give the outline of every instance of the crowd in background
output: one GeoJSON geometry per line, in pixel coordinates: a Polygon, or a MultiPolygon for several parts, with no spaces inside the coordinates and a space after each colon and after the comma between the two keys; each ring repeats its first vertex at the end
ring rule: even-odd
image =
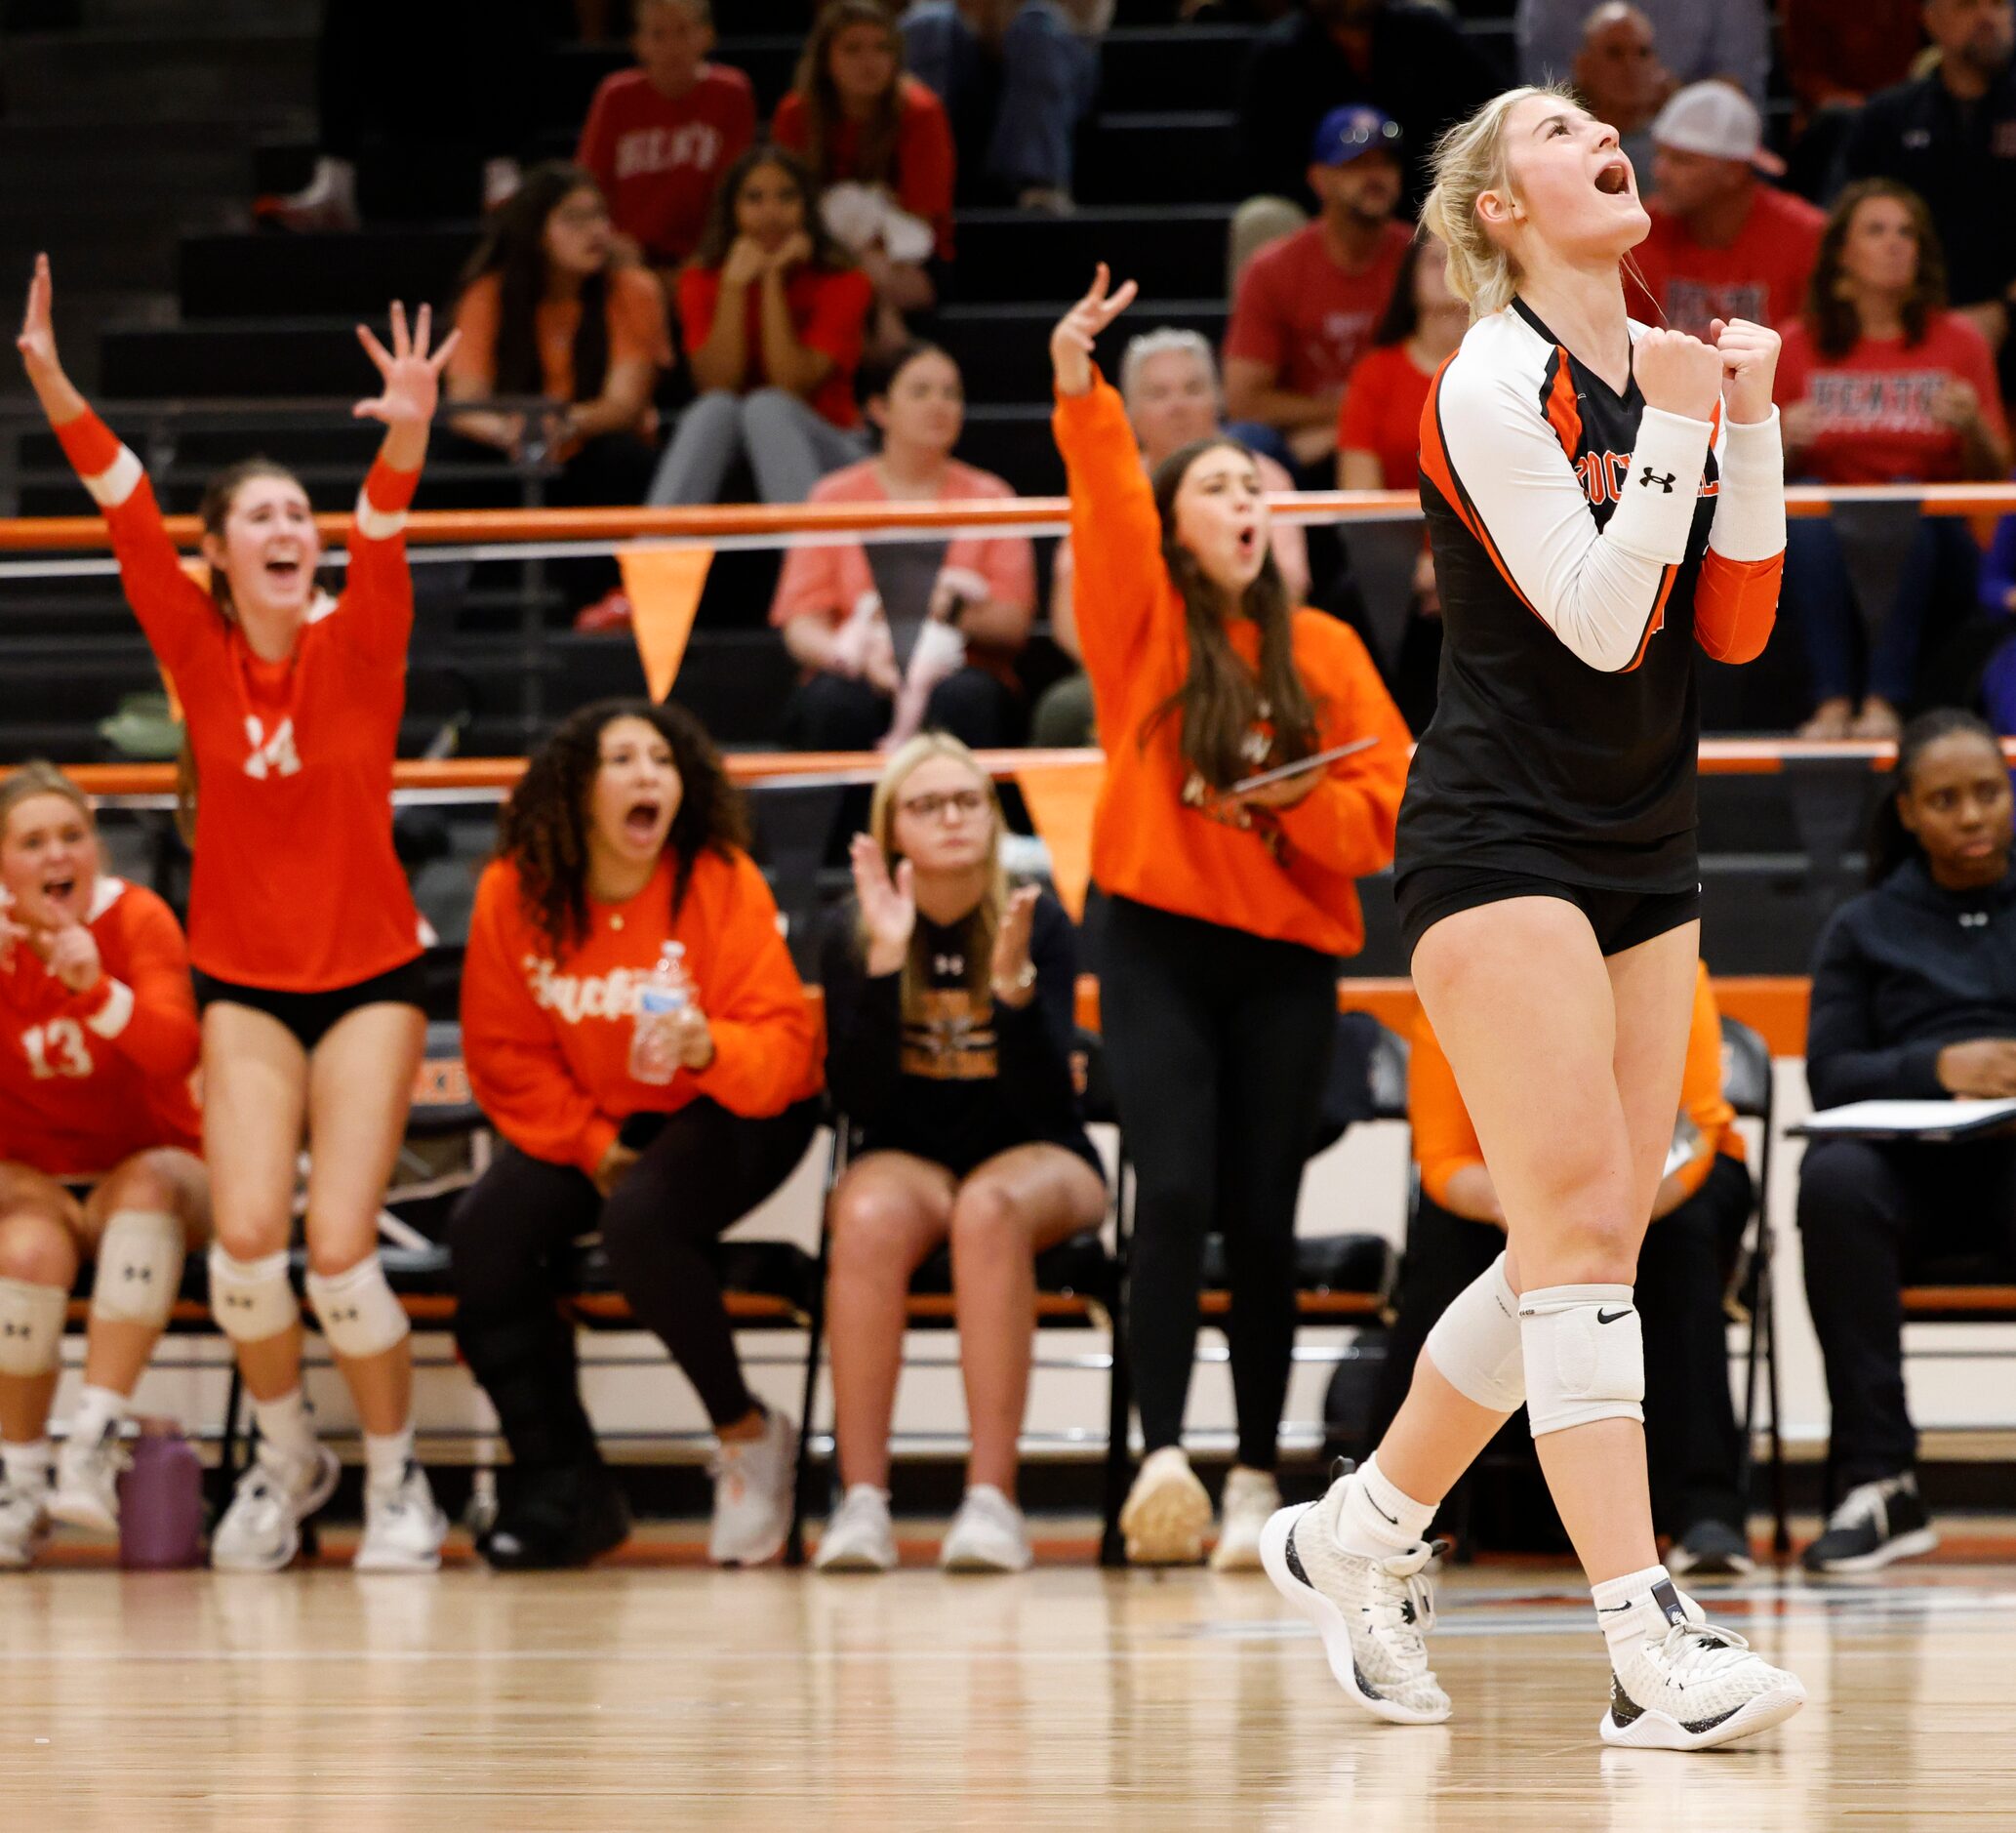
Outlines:
{"type": "MultiPolygon", "coordinates": [[[[1654,217],[1627,282],[1637,316],[1702,334],[1716,316],[1767,321],[1788,340],[1779,388],[1793,477],[1828,485],[2000,480],[2011,467],[2002,398],[2015,368],[2016,212],[1982,205],[2016,189],[2016,34],[2005,0],[1891,0],[1841,19],[1792,0],[1775,42],[1791,117],[1767,133],[1775,39],[1764,0],[1520,0],[1507,67],[1451,9],[1404,0],[1286,0],[1184,14],[1266,18],[1240,86],[1235,138],[1241,185],[1228,254],[1221,418],[1275,467],[1274,486],[1410,489],[1413,417],[1463,324],[1411,223],[1434,135],[1509,80],[1570,82],[1619,133],[1654,217]]],[[[469,407],[453,422],[464,438],[559,460],[557,502],[897,501],[1005,494],[1008,484],[955,461],[956,420],[946,407],[927,461],[907,430],[890,448],[886,363],[931,336],[935,311],[959,294],[955,205],[980,201],[1068,213],[1111,0],[833,0],[814,8],[793,84],[766,124],[744,74],[712,54],[720,20],[706,0],[638,0],[630,10],[635,67],[608,76],[593,97],[573,164],[519,172],[472,128],[457,143],[497,215],[463,283],[454,398],[542,394],[554,404],[542,424],[469,407]]],[[[1932,516],[1872,569],[1857,562],[1863,526],[1798,522],[1785,591],[1811,703],[1801,737],[1891,738],[1920,699],[1979,699],[2006,729],[2016,718],[2016,659],[1998,657],[2009,599],[1988,526],[1932,516]]],[[[1024,694],[1016,664],[1032,631],[1031,603],[976,597],[974,552],[937,566],[846,562],[851,598],[808,607],[794,568],[772,612],[804,674],[786,726],[791,743],[865,742],[915,728],[917,705],[976,744],[1085,734],[1082,683],[1045,714],[1024,694]]],[[[1359,627],[1417,729],[1432,709],[1437,609],[1431,566],[1324,531],[1301,591],[1359,627]]],[[[401,99],[361,69],[363,8],[330,8],[323,158],[311,186],[279,213],[303,226],[354,221],[375,121],[400,118],[401,99]]],[[[562,580],[585,629],[621,628],[629,610],[611,567],[585,566],[562,580]]],[[[1074,661],[1066,573],[1048,631],[1074,661]]],[[[436,119],[399,175],[453,128],[436,119]]],[[[525,74],[500,68],[495,93],[517,93],[525,74]]],[[[585,6],[584,24],[608,30],[609,9],[585,6]]]]}

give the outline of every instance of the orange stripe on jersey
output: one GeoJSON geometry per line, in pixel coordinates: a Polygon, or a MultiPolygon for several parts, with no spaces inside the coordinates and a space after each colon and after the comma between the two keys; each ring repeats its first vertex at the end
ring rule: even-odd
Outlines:
{"type": "Polygon", "coordinates": [[[1546,417],[1555,431],[1571,467],[1575,466],[1582,435],[1582,421],[1574,387],[1569,354],[1564,346],[1556,346],[1556,361],[1552,382],[1545,401],[1546,417]]]}
{"type": "Polygon", "coordinates": [[[1762,560],[1739,562],[1710,549],[1704,557],[1695,592],[1695,630],[1701,648],[1715,661],[1746,664],[1762,653],[1774,625],[1784,562],[1783,552],[1762,560]]]}
{"type": "Polygon", "coordinates": [[[1435,371],[1421,419],[1421,471],[1485,551],[1510,590],[1535,616],[1539,615],[1506,566],[1488,531],[1456,475],[1449,459],[1439,416],[1439,398],[1442,380],[1453,354],[1435,371]]]}
{"type": "Polygon", "coordinates": [[[1678,573],[1677,566],[1670,565],[1663,569],[1661,588],[1636,651],[1631,663],[1623,672],[1630,672],[1640,666],[1651,639],[1664,626],[1664,610],[1678,573]]]}

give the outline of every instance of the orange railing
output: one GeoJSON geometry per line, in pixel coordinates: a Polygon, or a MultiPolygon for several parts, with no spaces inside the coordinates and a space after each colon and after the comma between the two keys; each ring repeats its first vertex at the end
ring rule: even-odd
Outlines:
{"type": "MultiPolygon", "coordinates": [[[[415,544],[487,542],[684,540],[772,536],[784,547],[791,535],[965,528],[1024,529],[1068,522],[1069,502],[1062,497],[959,501],[931,505],[746,505],[663,509],[629,507],[415,512],[408,518],[408,540],[415,544]]],[[[1837,505],[1916,502],[1927,515],[1997,515],[2016,511],[2016,484],[1907,484],[1864,487],[1793,486],[1785,492],[1789,515],[1821,516],[1837,505]]],[[[1270,499],[1273,513],[1298,521],[1393,520],[1420,516],[1419,496],[1408,491],[1322,492],[1282,493],[1270,499]]],[[[96,515],[0,520],[0,551],[97,551],[109,546],[106,525],[96,515]]],[[[194,548],[201,534],[194,516],[169,516],[168,530],[179,545],[194,548]]],[[[317,516],[324,539],[340,543],[348,533],[348,514],[317,516]]]]}

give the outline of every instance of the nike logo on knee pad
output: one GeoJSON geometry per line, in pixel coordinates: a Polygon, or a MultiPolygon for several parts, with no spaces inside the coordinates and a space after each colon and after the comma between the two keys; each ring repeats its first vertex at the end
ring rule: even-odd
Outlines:
{"type": "Polygon", "coordinates": [[[1600,1324],[1607,1324],[1631,1314],[1631,1308],[1628,1307],[1614,1312],[1605,1312],[1599,1309],[1597,1313],[1596,1322],[1600,1324]]]}

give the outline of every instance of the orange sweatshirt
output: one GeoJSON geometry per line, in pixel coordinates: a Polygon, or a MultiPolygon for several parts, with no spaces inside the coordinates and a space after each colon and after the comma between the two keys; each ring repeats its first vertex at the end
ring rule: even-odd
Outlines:
{"type": "MultiPolygon", "coordinates": [[[[1152,907],[1341,956],[1359,950],[1364,930],[1354,880],[1390,865],[1410,746],[1410,735],[1356,633],[1333,618],[1306,609],[1293,614],[1294,664],[1317,710],[1319,750],[1375,734],[1378,744],[1330,766],[1319,785],[1293,808],[1240,815],[1218,806],[1180,754],[1180,717],[1173,713],[1143,738],[1151,716],[1185,683],[1190,659],[1184,608],[1161,555],[1161,532],[1151,489],[1118,393],[1096,374],[1091,391],[1058,398],[1053,428],[1068,475],[1077,621],[1108,767],[1093,830],[1093,875],[1103,889],[1152,907]]],[[[1258,658],[1258,628],[1242,618],[1229,627],[1235,651],[1251,666],[1258,658]]]]}
{"type": "Polygon", "coordinates": [[[560,957],[524,912],[517,869],[507,858],[493,860],[479,880],[461,988],[464,1060],[476,1100],[506,1138],[531,1157],[594,1172],[627,1116],[640,1112],[674,1113],[702,1095],[746,1118],[770,1117],[821,1090],[822,1030],[780,933],[777,905],[760,872],[747,856],[706,852],[697,861],[678,918],[671,916],[673,862],[668,853],[644,890],[624,904],[589,904],[590,934],[560,957]],[[668,940],[678,945],[696,1004],[708,1020],[716,1054],[705,1072],[679,1071],[666,1085],[636,1081],[627,1071],[634,1015],[641,991],[668,940]]]}
{"type": "MultiPolygon", "coordinates": [[[[1434,1202],[1445,1203],[1450,1180],[1464,1168],[1484,1163],[1483,1155],[1448,1061],[1424,1013],[1417,1018],[1412,1040],[1409,1082],[1409,1117],[1423,1190],[1434,1202]]],[[[1723,1098],[1720,1022],[1706,965],[1699,967],[1680,1103],[1710,1150],[1697,1156],[1680,1173],[1687,1198],[1705,1182],[1715,1152],[1743,1161],[1746,1152],[1731,1105],[1723,1098]]]]}

